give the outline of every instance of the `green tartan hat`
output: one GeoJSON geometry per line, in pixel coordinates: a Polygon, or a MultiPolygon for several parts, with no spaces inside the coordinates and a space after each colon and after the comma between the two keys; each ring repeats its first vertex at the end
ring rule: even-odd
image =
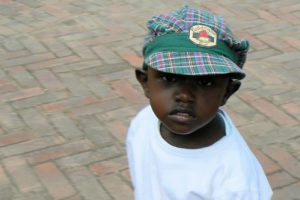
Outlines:
{"type": "Polygon", "coordinates": [[[186,75],[208,75],[227,74],[237,79],[242,79],[246,76],[242,68],[245,62],[247,53],[249,49],[249,42],[244,39],[239,39],[235,37],[229,27],[221,16],[218,16],[207,10],[203,9],[195,9],[188,6],[185,6],[173,12],[152,17],[147,24],[149,32],[146,38],[143,50],[144,62],[144,68],[150,67],[163,72],[186,75]]]}

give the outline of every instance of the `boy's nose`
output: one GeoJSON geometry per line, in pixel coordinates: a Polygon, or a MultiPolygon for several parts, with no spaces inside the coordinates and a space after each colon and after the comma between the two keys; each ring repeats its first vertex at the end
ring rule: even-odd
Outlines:
{"type": "Polygon", "coordinates": [[[175,97],[176,101],[181,102],[187,103],[189,102],[193,102],[195,98],[194,93],[195,87],[192,82],[188,81],[181,81],[176,91],[175,97]]]}

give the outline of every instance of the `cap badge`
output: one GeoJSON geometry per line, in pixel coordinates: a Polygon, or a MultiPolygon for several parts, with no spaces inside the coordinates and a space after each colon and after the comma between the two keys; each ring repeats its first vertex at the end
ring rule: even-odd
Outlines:
{"type": "Polygon", "coordinates": [[[196,44],[203,46],[208,47],[216,46],[217,42],[217,36],[216,32],[209,27],[208,26],[200,25],[196,25],[190,28],[189,39],[196,44]]]}

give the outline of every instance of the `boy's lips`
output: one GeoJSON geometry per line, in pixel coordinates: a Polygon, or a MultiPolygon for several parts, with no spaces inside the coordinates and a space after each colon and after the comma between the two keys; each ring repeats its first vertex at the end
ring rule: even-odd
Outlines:
{"type": "Polygon", "coordinates": [[[195,120],[196,118],[195,114],[190,110],[182,109],[176,109],[171,112],[170,111],[169,117],[171,120],[182,123],[188,123],[195,120]]]}

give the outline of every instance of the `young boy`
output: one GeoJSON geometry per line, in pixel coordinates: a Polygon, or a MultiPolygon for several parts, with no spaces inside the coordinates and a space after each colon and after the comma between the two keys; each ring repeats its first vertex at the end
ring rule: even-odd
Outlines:
{"type": "Polygon", "coordinates": [[[150,101],[150,105],[142,110],[133,120],[128,131],[127,144],[130,171],[136,200],[271,200],[272,191],[261,166],[226,113],[220,107],[224,105],[230,96],[239,89],[240,81],[245,75],[242,69],[249,46],[248,41],[237,39],[232,33],[221,17],[217,16],[206,10],[202,9],[197,10],[186,6],[176,11],[165,15],[154,16],[148,23],[149,35],[145,42],[144,51],[144,68],[136,70],[136,76],[143,88],[145,95],[150,101]]]}

